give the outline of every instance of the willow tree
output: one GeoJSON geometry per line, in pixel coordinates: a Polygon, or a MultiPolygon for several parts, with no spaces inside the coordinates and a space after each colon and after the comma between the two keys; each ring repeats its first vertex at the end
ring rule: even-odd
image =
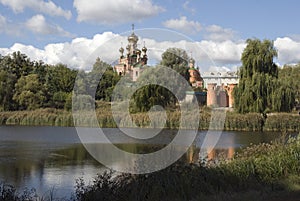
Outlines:
{"type": "Polygon", "coordinates": [[[240,69],[240,78],[238,87],[236,87],[234,91],[235,103],[235,108],[239,113],[255,112],[264,113],[270,111],[274,111],[278,112],[285,111],[289,111],[293,108],[294,96],[293,92],[287,84],[279,81],[278,78],[278,67],[274,62],[274,58],[277,57],[277,52],[274,47],[273,42],[268,40],[248,39],[246,48],[244,50],[241,57],[242,65],[240,69]]]}

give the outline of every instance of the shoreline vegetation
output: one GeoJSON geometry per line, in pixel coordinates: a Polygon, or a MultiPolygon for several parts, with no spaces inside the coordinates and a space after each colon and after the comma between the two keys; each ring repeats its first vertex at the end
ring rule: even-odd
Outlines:
{"type": "Polygon", "coordinates": [[[217,162],[204,159],[195,163],[185,163],[179,161],[163,170],[147,174],[139,175],[124,173],[117,173],[110,170],[96,176],[93,181],[86,184],[82,178],[77,178],[73,195],[69,198],[55,198],[55,193],[54,189],[49,191],[49,195],[45,194],[41,198],[34,189],[28,190],[18,194],[18,189],[8,184],[0,184],[0,196],[2,201],[45,200],[57,200],[84,201],[105,200],[109,201],[128,200],[156,200],[167,201],[172,200],[177,201],[182,200],[197,201],[203,200],[210,201],[222,201],[226,200],[235,201],[241,200],[274,201],[290,201],[298,200],[300,193],[300,187],[299,182],[300,176],[300,138],[283,135],[281,139],[270,144],[264,143],[257,145],[253,145],[240,151],[231,160],[220,158],[217,162]]]}
{"type": "MultiPolygon", "coordinates": [[[[275,113],[264,115],[257,113],[238,114],[238,113],[227,111],[226,118],[223,130],[230,131],[262,131],[285,132],[300,132],[300,115],[296,113],[275,113]]],[[[28,111],[14,111],[0,112],[0,125],[46,126],[54,126],[73,127],[74,125],[72,112],[60,109],[47,108],[28,111]]],[[[114,117],[112,115],[109,102],[97,102],[96,113],[97,119],[100,127],[107,128],[117,128],[114,117]]],[[[218,119],[211,119],[211,109],[206,107],[200,108],[199,120],[199,130],[209,130],[210,122],[218,122],[218,119]]],[[[178,129],[180,122],[180,111],[176,110],[170,111],[168,109],[166,123],[164,127],[170,129],[178,129]]],[[[136,113],[131,115],[132,121],[135,122],[137,126],[144,128],[149,128],[150,119],[147,113],[136,113]]],[[[81,126],[89,126],[90,116],[86,115],[83,122],[77,122],[81,126]]],[[[129,121],[124,120],[120,121],[120,127],[132,127],[129,121]]],[[[211,130],[220,130],[219,125],[215,125],[211,123],[211,130]]],[[[122,114],[117,114],[118,119],[124,119],[122,114]]],[[[191,114],[191,116],[195,116],[197,114],[191,114]]]]}

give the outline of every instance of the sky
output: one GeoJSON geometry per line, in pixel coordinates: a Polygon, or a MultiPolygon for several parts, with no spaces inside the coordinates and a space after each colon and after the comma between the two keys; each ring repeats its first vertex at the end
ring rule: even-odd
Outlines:
{"type": "Polygon", "coordinates": [[[126,46],[127,41],[126,37],[131,33],[131,26],[135,23],[135,32],[140,38],[138,45],[142,47],[144,42],[148,49],[149,62],[154,65],[159,62],[161,53],[170,47],[177,47],[185,49],[195,60],[200,69],[207,71],[213,71],[234,70],[241,65],[240,58],[243,50],[246,46],[246,40],[250,38],[267,39],[274,41],[274,45],[278,52],[278,57],[275,61],[279,65],[300,63],[300,28],[299,24],[300,14],[300,1],[296,0],[277,1],[265,0],[175,0],[116,0],[110,1],[96,0],[0,0],[0,55],[6,55],[15,51],[20,51],[28,56],[33,60],[41,60],[49,64],[63,63],[72,68],[88,69],[95,57],[111,63],[119,56],[119,46],[126,46]]]}

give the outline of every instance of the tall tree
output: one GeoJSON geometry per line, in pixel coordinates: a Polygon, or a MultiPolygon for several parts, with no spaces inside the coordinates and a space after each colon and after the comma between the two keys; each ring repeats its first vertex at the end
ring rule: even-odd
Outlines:
{"type": "Polygon", "coordinates": [[[4,70],[0,70],[0,111],[6,111],[14,109],[14,103],[13,99],[15,84],[17,81],[16,75],[15,75],[4,70]]]}
{"type": "Polygon", "coordinates": [[[261,41],[257,39],[247,39],[247,45],[242,54],[242,66],[240,69],[240,78],[238,87],[236,87],[234,91],[235,103],[235,108],[239,113],[256,112],[262,113],[270,111],[290,111],[293,106],[293,93],[288,86],[278,80],[278,66],[273,62],[274,57],[277,57],[277,52],[272,42],[268,40],[261,41]]]}
{"type": "Polygon", "coordinates": [[[189,80],[188,65],[188,60],[189,58],[185,50],[178,48],[168,48],[162,55],[162,59],[160,63],[162,65],[171,68],[179,73],[187,80],[189,80]]]}
{"type": "Polygon", "coordinates": [[[100,60],[100,58],[97,58],[92,70],[89,74],[89,79],[91,83],[90,84],[91,88],[95,89],[94,87],[96,87],[96,92],[95,97],[96,100],[100,100],[111,101],[111,96],[114,88],[120,79],[120,75],[119,75],[113,70],[112,66],[103,61],[100,60]],[[99,79],[101,75],[101,79],[99,81],[99,79]]]}
{"type": "MultiPolygon", "coordinates": [[[[48,66],[45,78],[45,90],[47,106],[53,107],[57,107],[56,104],[61,105],[57,108],[61,108],[64,104],[65,100],[63,100],[64,96],[66,98],[68,93],[72,93],[77,73],[77,71],[75,70],[70,69],[66,66],[62,64],[58,64],[53,66],[48,66]]],[[[44,72],[41,72],[37,67],[37,71],[42,73],[44,72]]]]}
{"type": "MultiPolygon", "coordinates": [[[[172,107],[176,105],[176,103],[184,98],[187,90],[186,85],[182,85],[181,80],[179,80],[171,74],[165,74],[161,71],[160,71],[159,67],[155,67],[153,71],[149,71],[149,73],[143,73],[140,78],[141,82],[154,83],[150,80],[159,80],[159,85],[151,84],[143,87],[135,92],[131,104],[133,110],[142,111],[148,111],[152,106],[157,105],[172,107]],[[174,94],[163,86],[168,86],[167,81],[168,83],[173,82],[173,87],[172,92],[176,91],[176,94],[174,94]],[[180,100],[175,99],[177,95],[180,100]]],[[[176,71],[188,82],[189,78],[188,67],[188,57],[187,53],[183,49],[175,48],[168,48],[162,55],[162,59],[160,65],[167,67],[176,71]]]]}
{"type": "Polygon", "coordinates": [[[14,100],[18,103],[19,107],[18,109],[26,109],[31,110],[36,109],[42,106],[42,104],[45,98],[43,93],[41,89],[42,87],[37,74],[32,74],[25,76],[21,76],[15,86],[15,93],[13,97],[13,101],[14,100]]]}

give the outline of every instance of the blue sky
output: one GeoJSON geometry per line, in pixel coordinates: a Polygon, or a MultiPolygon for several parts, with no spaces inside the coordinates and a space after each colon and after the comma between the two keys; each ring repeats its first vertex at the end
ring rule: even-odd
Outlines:
{"type": "MultiPolygon", "coordinates": [[[[280,64],[300,62],[300,28],[299,24],[300,14],[299,10],[300,4],[298,0],[275,1],[267,0],[253,0],[249,1],[241,0],[165,0],[161,1],[155,0],[116,0],[112,1],[94,0],[51,0],[0,0],[0,54],[6,54],[16,50],[21,50],[34,59],[42,59],[50,63],[62,62],[71,65],[77,62],[69,63],[67,59],[61,59],[63,50],[68,55],[74,57],[81,53],[75,50],[79,41],[86,43],[86,50],[92,51],[96,43],[101,43],[104,38],[111,37],[130,30],[133,22],[137,29],[150,28],[165,28],[182,33],[199,43],[206,51],[214,54],[213,58],[216,66],[229,68],[239,65],[239,58],[247,38],[272,39],[279,53],[277,61],[280,64]],[[109,36],[104,34],[112,32],[109,36]]],[[[118,50],[117,44],[113,49],[118,50]]]]}

